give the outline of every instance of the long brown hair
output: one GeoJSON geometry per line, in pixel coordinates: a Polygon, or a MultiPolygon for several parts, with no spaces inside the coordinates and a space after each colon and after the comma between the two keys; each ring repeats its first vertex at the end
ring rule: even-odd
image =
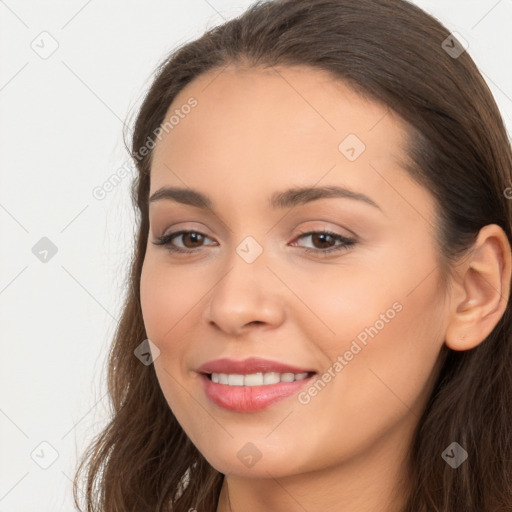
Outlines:
{"type": "MultiPolygon", "coordinates": [[[[501,227],[512,245],[511,203],[503,194],[512,181],[512,155],[505,128],[493,97],[471,58],[438,21],[404,0],[280,0],[256,2],[240,16],[206,32],[203,36],[176,49],[163,61],[137,115],[129,149],[139,172],[131,192],[137,216],[137,232],[123,311],[109,356],[108,383],[113,418],[83,456],[75,476],[74,494],[76,506],[84,493],[86,511],[114,512],[215,511],[224,475],[213,469],[184,433],[165,400],[152,365],[144,366],[134,355],[134,350],[146,337],[141,310],[139,283],[148,235],[148,203],[151,151],[141,151],[164,121],[167,110],[178,93],[198,75],[230,65],[256,66],[299,65],[327,71],[361,94],[388,106],[410,125],[409,175],[432,193],[439,208],[436,241],[444,275],[448,277],[457,258],[472,246],[481,227],[495,223],[501,227]]],[[[463,351],[444,350],[442,365],[410,450],[410,470],[414,487],[403,512],[512,512],[512,321],[509,301],[505,312],[488,338],[474,349],[463,351]],[[469,453],[469,459],[455,470],[441,458],[442,451],[456,440],[469,453]]]]}

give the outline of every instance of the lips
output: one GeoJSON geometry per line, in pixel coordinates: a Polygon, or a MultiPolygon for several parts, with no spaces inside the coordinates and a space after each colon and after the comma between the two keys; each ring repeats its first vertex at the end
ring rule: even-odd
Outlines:
{"type": "Polygon", "coordinates": [[[265,409],[297,393],[306,386],[310,384],[312,378],[317,372],[305,367],[294,366],[276,361],[258,358],[250,358],[240,361],[225,358],[207,362],[197,369],[206,397],[215,405],[229,411],[241,413],[257,412],[265,409]],[[256,378],[261,379],[261,374],[273,377],[274,383],[260,385],[253,382],[249,385],[238,382],[242,376],[246,376],[241,380],[256,378]],[[292,380],[275,382],[275,376],[280,375],[292,380]],[[300,376],[300,380],[294,380],[294,376],[300,376]],[[228,381],[235,379],[237,383],[228,381]]]}
{"type": "Polygon", "coordinates": [[[314,369],[294,366],[276,361],[254,357],[239,361],[227,358],[218,359],[205,363],[196,370],[200,373],[207,374],[216,373],[245,375],[256,373],[265,373],[269,372],[298,374],[303,373],[316,373],[314,369]]]}

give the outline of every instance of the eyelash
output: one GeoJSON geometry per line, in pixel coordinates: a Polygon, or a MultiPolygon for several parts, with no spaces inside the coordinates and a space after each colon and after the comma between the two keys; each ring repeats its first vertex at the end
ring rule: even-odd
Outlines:
{"type": "MultiPolygon", "coordinates": [[[[347,250],[354,245],[355,245],[356,241],[342,236],[337,233],[327,230],[320,230],[316,231],[300,232],[297,238],[301,238],[317,234],[328,235],[341,242],[341,245],[336,246],[326,249],[318,249],[304,248],[304,251],[309,253],[312,252],[317,254],[326,255],[347,250]]],[[[209,238],[199,231],[187,230],[181,230],[156,238],[158,240],[152,244],[159,246],[166,246],[166,249],[173,253],[183,253],[188,254],[196,252],[201,248],[191,249],[185,249],[171,245],[172,240],[184,234],[189,234],[193,233],[198,234],[206,238],[209,238]]]]}

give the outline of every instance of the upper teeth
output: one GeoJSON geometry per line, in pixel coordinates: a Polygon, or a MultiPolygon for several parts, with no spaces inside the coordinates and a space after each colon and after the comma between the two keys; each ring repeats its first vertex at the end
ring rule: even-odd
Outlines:
{"type": "Polygon", "coordinates": [[[256,386],[274,384],[281,382],[291,382],[304,379],[308,376],[307,372],[297,374],[291,373],[281,373],[273,372],[263,373],[259,373],[249,374],[248,375],[234,374],[212,373],[211,376],[211,380],[215,383],[225,384],[233,386],[256,386]]]}

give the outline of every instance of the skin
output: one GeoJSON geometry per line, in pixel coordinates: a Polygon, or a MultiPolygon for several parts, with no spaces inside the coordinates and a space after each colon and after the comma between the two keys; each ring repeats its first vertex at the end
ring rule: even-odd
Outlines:
{"type": "Polygon", "coordinates": [[[506,234],[496,225],[484,226],[470,254],[460,262],[450,283],[441,283],[432,230],[437,216],[432,193],[415,183],[403,168],[406,126],[384,106],[365,99],[323,71],[294,67],[240,69],[231,67],[200,76],[181,91],[169,109],[169,114],[193,96],[199,104],[157,143],[152,160],[150,196],[162,186],[190,187],[211,197],[212,209],[201,209],[165,199],[150,204],[150,229],[141,280],[141,304],[148,337],[161,351],[153,364],[164,396],[188,436],[214,468],[226,475],[217,511],[278,511],[341,512],[398,511],[407,491],[407,457],[409,445],[430,392],[443,344],[455,350],[469,350],[483,341],[503,315],[509,292],[511,257],[506,234]],[[222,357],[237,359],[257,356],[315,369],[321,376],[366,328],[373,325],[397,301],[402,307],[354,357],[305,405],[294,395],[262,411],[249,413],[230,412],[212,404],[204,393],[196,369],[205,362],[222,357]],[[325,198],[291,208],[271,210],[266,203],[271,194],[294,186],[339,185],[368,195],[381,209],[350,198],[325,198]],[[353,247],[322,257],[321,250],[340,243],[335,239],[299,238],[300,232],[328,229],[357,241],[353,247]],[[193,254],[174,254],[152,243],[161,235],[182,229],[203,233],[205,238],[176,237],[173,244],[195,250],[193,254]],[[348,134],[356,134],[367,148],[352,162],[337,148],[348,134]],[[235,250],[247,236],[252,236],[264,251],[249,265],[235,250]],[[236,454],[249,441],[262,453],[259,462],[247,468],[236,454]]]}

